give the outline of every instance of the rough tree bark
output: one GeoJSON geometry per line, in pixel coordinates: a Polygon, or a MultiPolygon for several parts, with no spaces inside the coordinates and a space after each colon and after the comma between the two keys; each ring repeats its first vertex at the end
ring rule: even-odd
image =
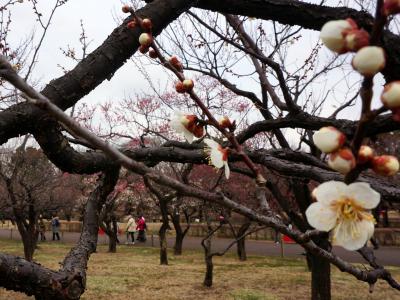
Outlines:
{"type": "Polygon", "coordinates": [[[180,215],[175,209],[174,211],[171,215],[171,220],[173,224],[175,231],[176,237],[175,235],[174,251],[174,255],[180,255],[182,254],[183,240],[185,236],[184,232],[181,225],[180,219],[180,215]]]}
{"type": "MultiPolygon", "coordinates": [[[[311,272],[311,282],[312,300],[331,300],[331,270],[329,261],[328,261],[322,257],[307,252],[307,263],[309,264],[309,268],[311,272]]],[[[297,202],[300,212],[303,215],[293,219],[297,221],[293,223],[301,230],[304,231],[310,228],[306,221],[305,211],[312,202],[311,193],[309,189],[307,180],[290,180],[290,185],[297,202]]],[[[330,251],[331,250],[331,246],[328,240],[328,236],[327,232],[324,236],[313,239],[314,242],[323,249],[330,251]]]]}
{"type": "Polygon", "coordinates": [[[213,257],[211,254],[211,239],[207,239],[202,241],[202,245],[204,249],[205,256],[206,270],[205,277],[203,282],[204,286],[209,287],[211,287],[213,283],[213,257]]]}
{"type": "Polygon", "coordinates": [[[10,290],[19,291],[29,295],[34,295],[36,299],[45,300],[78,300],[85,289],[86,283],[86,272],[89,256],[95,251],[97,243],[98,223],[98,217],[101,207],[109,193],[112,191],[118,178],[119,167],[112,170],[108,170],[102,177],[97,187],[89,197],[84,216],[83,229],[78,243],[69,253],[65,258],[59,271],[53,271],[33,262],[29,262],[19,257],[0,253],[0,286],[10,290]]]}
{"type": "MultiPolygon", "coordinates": [[[[24,256],[27,261],[32,261],[33,257],[37,244],[38,237],[37,222],[37,213],[34,206],[34,201],[30,192],[27,190],[28,213],[26,216],[26,211],[22,208],[19,207],[17,199],[15,197],[15,193],[12,182],[14,177],[14,175],[10,178],[2,177],[5,181],[9,197],[11,201],[11,205],[16,224],[22,240],[24,251],[24,256]]],[[[19,164],[21,162],[17,162],[15,170],[20,167],[19,164]]]]}
{"type": "Polygon", "coordinates": [[[99,225],[108,237],[108,245],[109,247],[108,252],[112,253],[116,253],[117,249],[118,235],[118,226],[115,214],[115,202],[119,194],[119,191],[114,191],[114,193],[109,196],[101,211],[99,225]]]}
{"type": "MultiPolygon", "coordinates": [[[[114,74],[137,50],[139,46],[138,38],[142,31],[139,27],[132,29],[127,28],[126,24],[131,21],[132,17],[127,17],[120,26],[117,27],[100,46],[79,63],[75,68],[61,77],[53,80],[42,90],[43,94],[50,99],[58,106],[64,110],[72,106],[79,100],[95,88],[105,80],[110,80],[114,74]]],[[[37,127],[38,123],[50,121],[49,115],[33,105],[28,103],[20,103],[0,112],[0,144],[4,143],[10,138],[36,130],[37,137],[41,136],[40,132],[37,127]]],[[[181,0],[166,1],[162,0],[157,0],[137,11],[138,16],[152,19],[152,32],[155,37],[167,26],[177,18],[181,13],[189,8],[193,1],[181,0]]]]}
{"type": "Polygon", "coordinates": [[[117,249],[118,237],[118,227],[117,222],[115,218],[113,218],[111,223],[111,227],[110,229],[111,233],[109,236],[109,247],[108,252],[115,253],[116,253],[117,249]]]}
{"type": "Polygon", "coordinates": [[[117,222],[115,218],[111,218],[109,219],[103,220],[100,224],[101,229],[104,231],[108,238],[108,252],[112,253],[116,253],[117,252],[118,230],[117,222]]]}
{"type": "Polygon", "coordinates": [[[171,218],[176,234],[174,248],[174,255],[182,255],[183,241],[186,235],[190,229],[191,223],[190,216],[197,210],[193,210],[190,214],[188,211],[184,210],[184,213],[186,222],[186,226],[184,230],[183,231],[182,226],[179,213],[178,215],[176,210],[175,208],[173,214],[171,214],[171,218]]]}
{"type": "Polygon", "coordinates": [[[167,243],[166,234],[167,232],[170,228],[168,220],[168,209],[167,205],[168,201],[166,201],[166,199],[159,198],[159,204],[162,217],[162,224],[159,230],[160,250],[160,264],[163,265],[168,265],[167,243]]]}
{"type": "Polygon", "coordinates": [[[247,259],[247,257],[245,245],[245,234],[246,232],[249,228],[251,224],[251,222],[247,222],[247,223],[242,224],[238,230],[236,236],[238,237],[237,244],[237,254],[240,261],[246,261],[247,259]]]}
{"type": "Polygon", "coordinates": [[[208,215],[206,213],[207,231],[208,229],[207,235],[206,237],[202,239],[201,244],[204,250],[206,269],[204,281],[203,280],[203,285],[207,287],[211,287],[213,283],[213,256],[216,255],[224,255],[217,252],[216,253],[212,253],[211,248],[212,244],[211,239],[212,241],[212,236],[224,225],[221,223],[215,228],[213,229],[211,225],[211,221],[208,215]]]}
{"type": "MultiPolygon", "coordinates": [[[[322,257],[307,253],[307,257],[311,268],[311,284],[312,300],[331,300],[331,269],[329,261],[322,257]]],[[[317,243],[320,247],[326,250],[330,250],[330,245],[327,239],[320,239],[317,243]]]]}

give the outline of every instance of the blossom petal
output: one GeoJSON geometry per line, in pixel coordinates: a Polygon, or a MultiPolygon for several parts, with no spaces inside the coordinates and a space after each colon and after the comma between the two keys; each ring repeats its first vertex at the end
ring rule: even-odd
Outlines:
{"type": "Polygon", "coordinates": [[[358,183],[353,183],[348,186],[346,190],[346,195],[357,202],[357,204],[366,209],[372,209],[374,208],[379,204],[380,200],[380,194],[371,188],[369,184],[368,183],[360,182],[356,182],[358,183]]]}
{"type": "Polygon", "coordinates": [[[183,132],[182,130],[184,137],[185,135],[186,140],[190,143],[192,143],[194,138],[194,135],[185,128],[184,128],[183,132]]]}
{"type": "Polygon", "coordinates": [[[230,171],[229,167],[228,162],[224,161],[225,173],[226,180],[227,179],[229,179],[230,175],[230,171]]]}
{"type": "Polygon", "coordinates": [[[184,127],[179,118],[175,116],[175,117],[172,118],[170,122],[170,127],[174,130],[179,133],[181,133],[185,127],[184,127]]]}
{"type": "Polygon", "coordinates": [[[216,149],[218,148],[219,144],[213,140],[211,139],[206,138],[205,140],[204,138],[204,143],[205,141],[206,145],[213,149],[215,148],[216,149]]]}
{"type": "Polygon", "coordinates": [[[306,215],[308,223],[313,227],[319,230],[326,231],[330,231],[336,225],[337,217],[336,212],[323,204],[319,202],[315,202],[308,207],[306,211],[306,215]]]}
{"type": "Polygon", "coordinates": [[[210,156],[211,162],[216,168],[220,168],[224,166],[224,164],[223,157],[221,152],[214,148],[210,150],[212,151],[211,152],[210,156]]]}
{"type": "Polygon", "coordinates": [[[369,220],[356,221],[348,220],[344,220],[335,227],[332,233],[332,241],[334,245],[338,245],[348,250],[357,250],[363,247],[367,242],[372,235],[374,230],[374,225],[373,221],[369,220]]]}
{"type": "Polygon", "coordinates": [[[363,221],[368,223],[366,224],[364,229],[367,231],[368,240],[373,237],[375,226],[374,221],[363,221]]]}
{"type": "Polygon", "coordinates": [[[317,200],[325,205],[329,205],[334,201],[340,198],[345,195],[346,190],[347,186],[345,183],[337,181],[329,181],[321,184],[313,191],[313,195],[317,200]]]}
{"type": "Polygon", "coordinates": [[[180,112],[176,112],[172,118],[171,119],[170,123],[170,127],[178,133],[182,133],[187,141],[190,143],[192,143],[194,138],[194,135],[189,131],[187,129],[183,124],[182,121],[183,116],[185,116],[186,115],[180,112]]]}

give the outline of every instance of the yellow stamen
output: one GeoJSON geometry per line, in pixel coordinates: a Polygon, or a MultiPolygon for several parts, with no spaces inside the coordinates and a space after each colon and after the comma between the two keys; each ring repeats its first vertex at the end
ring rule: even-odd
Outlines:
{"type": "Polygon", "coordinates": [[[332,204],[333,208],[337,211],[338,219],[338,223],[342,220],[355,221],[360,221],[364,220],[373,221],[374,219],[372,215],[366,210],[355,202],[354,199],[348,198],[343,198],[336,201],[332,204]]]}

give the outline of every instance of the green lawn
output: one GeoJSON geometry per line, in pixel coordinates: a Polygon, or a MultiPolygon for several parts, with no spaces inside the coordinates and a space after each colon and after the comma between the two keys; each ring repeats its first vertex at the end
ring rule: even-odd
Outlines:
{"type": "MultiPolygon", "coordinates": [[[[310,299],[310,273],[308,273],[304,259],[293,259],[273,257],[250,256],[247,262],[239,262],[233,254],[215,258],[214,287],[206,288],[202,286],[204,271],[203,254],[199,251],[187,251],[180,257],[174,257],[171,253],[169,266],[159,266],[158,261],[158,250],[154,248],[144,248],[121,245],[116,254],[108,254],[106,246],[100,246],[97,253],[92,255],[89,266],[87,291],[81,299],[100,299],[115,300],[138,299],[164,300],[171,299],[232,299],[237,300],[310,299]]],[[[332,289],[333,299],[370,299],[389,300],[400,299],[400,292],[392,290],[385,282],[378,282],[372,294],[368,293],[368,285],[356,280],[351,276],[334,269],[332,276],[332,289]]],[[[35,260],[48,267],[57,269],[65,254],[71,246],[58,243],[46,243],[40,245],[40,249],[36,252],[35,260]]],[[[20,242],[0,240],[0,251],[21,255],[22,246],[20,242]]],[[[33,299],[18,293],[10,292],[0,289],[0,300],[11,300],[33,299]]],[[[390,268],[396,278],[400,281],[400,268],[390,268]]]]}

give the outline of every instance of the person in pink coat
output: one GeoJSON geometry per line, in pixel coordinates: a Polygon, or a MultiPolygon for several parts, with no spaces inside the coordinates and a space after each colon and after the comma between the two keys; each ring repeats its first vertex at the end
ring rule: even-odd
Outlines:
{"type": "Polygon", "coordinates": [[[137,239],[139,241],[145,242],[146,240],[145,230],[147,229],[147,224],[146,226],[145,217],[144,219],[143,215],[139,215],[139,217],[137,221],[137,225],[136,230],[138,230],[138,234],[137,239]]]}

